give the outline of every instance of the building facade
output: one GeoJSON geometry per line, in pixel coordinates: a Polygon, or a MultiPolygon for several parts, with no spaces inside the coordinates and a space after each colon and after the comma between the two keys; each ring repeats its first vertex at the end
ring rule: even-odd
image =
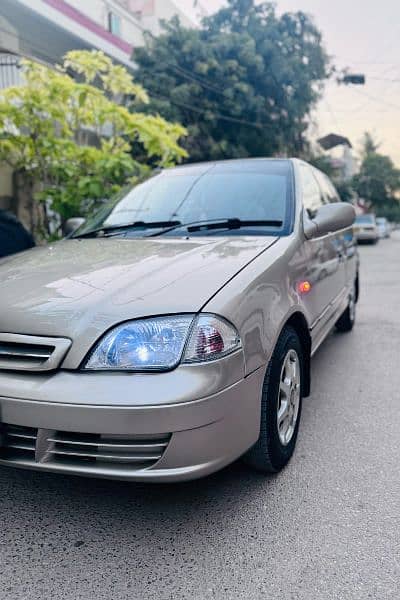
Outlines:
{"type": "MultiPolygon", "coordinates": [[[[133,59],[135,47],[143,45],[145,32],[149,31],[152,35],[159,35],[161,28],[160,23],[163,19],[167,20],[177,15],[185,26],[196,25],[170,0],[0,0],[0,51],[7,55],[11,54],[26,56],[51,64],[56,64],[69,49],[100,49],[113,59],[131,69],[134,67],[133,59]]],[[[0,84],[4,87],[7,83],[0,73],[0,84]]]]}
{"type": "MultiPolygon", "coordinates": [[[[20,83],[19,57],[23,56],[52,65],[60,63],[64,54],[70,50],[99,49],[118,63],[122,64],[130,70],[134,68],[134,48],[143,45],[145,31],[157,36],[160,31],[160,21],[177,15],[185,26],[196,25],[170,0],[0,0],[0,90],[20,83]]],[[[12,198],[12,172],[6,167],[0,165],[0,208],[10,208],[12,198]]]]}
{"type": "Polygon", "coordinates": [[[331,133],[317,140],[319,147],[319,151],[324,151],[332,166],[335,170],[339,181],[344,182],[349,181],[356,173],[358,169],[357,162],[354,156],[352,145],[349,139],[338,134],[331,133]]]}
{"type": "Polygon", "coordinates": [[[145,30],[150,31],[154,35],[159,35],[161,32],[161,22],[164,20],[169,21],[173,16],[178,16],[182,24],[186,27],[193,27],[195,24],[184,12],[178,9],[175,3],[171,0],[125,0],[131,10],[145,30]]]}

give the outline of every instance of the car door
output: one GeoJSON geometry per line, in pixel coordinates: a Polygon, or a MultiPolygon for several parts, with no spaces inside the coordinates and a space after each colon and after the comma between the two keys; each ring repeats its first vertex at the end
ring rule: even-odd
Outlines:
{"type": "MultiPolygon", "coordinates": [[[[327,329],[331,327],[346,293],[346,281],[344,247],[343,234],[339,232],[304,241],[304,248],[307,259],[307,266],[303,277],[312,285],[310,291],[303,295],[304,306],[309,318],[314,343],[318,343],[318,339],[324,337],[327,329]]],[[[330,200],[324,192],[319,182],[319,172],[305,163],[301,163],[299,167],[305,220],[313,218],[321,206],[330,200]]]]}
{"type": "MultiPolygon", "coordinates": [[[[339,239],[340,237],[342,243],[343,263],[345,278],[345,282],[346,288],[350,291],[356,279],[358,268],[358,264],[357,245],[354,233],[353,226],[337,234],[339,239]]],[[[328,177],[319,171],[316,171],[315,173],[320,184],[323,192],[328,202],[340,202],[341,200],[337,191],[328,177]]]]}

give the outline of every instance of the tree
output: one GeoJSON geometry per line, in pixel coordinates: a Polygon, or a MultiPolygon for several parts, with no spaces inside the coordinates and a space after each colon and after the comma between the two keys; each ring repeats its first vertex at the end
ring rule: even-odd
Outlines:
{"type": "Polygon", "coordinates": [[[370,134],[366,133],[363,140],[362,149],[362,160],[360,171],[353,179],[353,186],[360,197],[366,200],[379,216],[387,216],[391,218],[400,218],[400,205],[398,200],[398,196],[400,191],[400,170],[396,168],[390,157],[377,152],[379,145],[375,142],[370,134]]]}
{"type": "Polygon", "coordinates": [[[306,136],[310,111],[319,97],[324,79],[328,76],[328,58],[322,46],[321,35],[310,18],[301,12],[284,14],[278,18],[273,4],[268,2],[256,4],[254,0],[228,0],[228,6],[204,20],[201,29],[185,29],[176,19],[164,24],[164,33],[156,38],[148,34],[145,47],[135,49],[134,58],[137,65],[136,78],[149,92],[151,99],[146,110],[158,112],[166,118],[182,122],[189,130],[184,144],[192,160],[197,160],[301,153],[307,145],[306,136]]]}
{"type": "Polygon", "coordinates": [[[16,178],[23,190],[27,206],[28,226],[38,236],[49,236],[48,207],[60,215],[62,221],[73,215],[84,214],[100,201],[117,190],[134,176],[142,175],[149,162],[159,165],[170,165],[187,155],[179,145],[179,139],[186,133],[182,126],[168,122],[159,116],[127,109],[126,102],[133,108],[140,102],[143,106],[149,99],[142,86],[134,82],[124,67],[115,64],[100,51],[73,51],[66,54],[62,67],[54,70],[28,60],[21,61],[25,85],[5,89],[0,96],[0,161],[11,165],[17,174],[16,178]],[[134,146],[138,156],[131,150],[134,146]]]}
{"type": "Polygon", "coordinates": [[[365,132],[361,144],[361,155],[363,159],[367,157],[372,154],[376,154],[379,148],[380,144],[374,139],[373,135],[368,132],[365,132]]]}

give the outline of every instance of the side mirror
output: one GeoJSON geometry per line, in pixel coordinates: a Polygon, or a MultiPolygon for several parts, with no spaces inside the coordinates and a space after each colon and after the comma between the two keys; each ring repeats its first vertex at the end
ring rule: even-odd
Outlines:
{"type": "Polygon", "coordinates": [[[78,217],[74,217],[76,218],[71,218],[66,221],[64,225],[63,231],[65,236],[67,236],[71,234],[75,231],[81,226],[85,223],[86,219],[78,217]]]}
{"type": "Polygon", "coordinates": [[[354,207],[350,204],[345,202],[339,202],[322,206],[318,211],[315,217],[304,222],[304,234],[307,239],[313,239],[351,227],[354,223],[356,215],[354,207]]]}

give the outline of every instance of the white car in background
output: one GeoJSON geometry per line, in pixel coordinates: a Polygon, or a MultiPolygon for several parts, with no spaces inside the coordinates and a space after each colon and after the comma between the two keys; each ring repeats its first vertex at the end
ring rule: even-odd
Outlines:
{"type": "Polygon", "coordinates": [[[354,226],[354,233],[358,242],[368,242],[374,244],[378,242],[380,238],[378,225],[374,214],[370,213],[371,214],[367,214],[357,215],[354,226]]]}
{"type": "Polygon", "coordinates": [[[386,218],[385,217],[381,217],[376,219],[380,239],[385,239],[390,238],[391,233],[391,229],[390,224],[386,218]]]}

